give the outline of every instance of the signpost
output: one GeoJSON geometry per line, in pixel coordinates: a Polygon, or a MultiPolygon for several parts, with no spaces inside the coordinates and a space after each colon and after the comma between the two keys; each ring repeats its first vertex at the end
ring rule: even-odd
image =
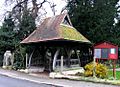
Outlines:
{"type": "Polygon", "coordinates": [[[116,60],[113,60],[113,76],[115,80],[116,78],[116,69],[115,71],[116,67],[116,60]]]}
{"type": "Polygon", "coordinates": [[[94,61],[96,61],[96,59],[98,63],[98,60],[109,60],[113,60],[113,77],[116,78],[116,69],[115,71],[116,65],[116,61],[118,58],[118,46],[113,44],[109,42],[100,42],[102,43],[95,44],[94,47],[94,61]]]}
{"type": "Polygon", "coordinates": [[[96,78],[96,72],[95,74],[96,70],[96,60],[94,55],[94,57],[93,66],[94,64],[93,69],[93,77],[96,78]]]}

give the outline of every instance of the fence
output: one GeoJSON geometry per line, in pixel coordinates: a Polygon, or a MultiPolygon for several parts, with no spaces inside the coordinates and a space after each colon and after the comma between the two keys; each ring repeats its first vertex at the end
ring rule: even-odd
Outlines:
{"type": "MultiPolygon", "coordinates": [[[[77,59],[70,59],[70,67],[78,67],[79,65],[79,60],[77,59]]],[[[59,59],[57,59],[56,62],[56,68],[60,68],[61,64],[60,66],[61,63],[61,60],[59,59]]],[[[67,64],[68,64],[66,59],[63,59],[63,64],[64,68],[67,68],[67,64]]]]}

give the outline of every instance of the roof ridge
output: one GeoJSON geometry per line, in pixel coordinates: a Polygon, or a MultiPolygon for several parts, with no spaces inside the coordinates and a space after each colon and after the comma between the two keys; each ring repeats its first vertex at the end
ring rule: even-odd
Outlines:
{"type": "MultiPolygon", "coordinates": [[[[61,39],[66,40],[67,36],[66,35],[65,39],[61,34],[61,33],[64,34],[60,31],[64,31],[62,30],[66,31],[64,33],[67,35],[68,35],[68,39],[67,40],[77,41],[86,42],[91,42],[86,38],[72,26],[70,25],[63,24],[65,17],[66,17],[68,18],[68,14],[64,13],[63,14],[57,15],[50,17],[49,17],[45,19],[44,20],[41,24],[41,25],[38,26],[37,29],[34,30],[28,37],[24,39],[21,43],[30,43],[34,42],[35,43],[37,42],[50,40],[61,39]],[[64,25],[64,27],[62,27],[63,28],[66,26],[68,28],[72,28],[72,29],[61,29],[61,26],[62,25],[64,25]],[[74,31],[70,31],[72,30],[73,28],[73,30],[74,31]],[[77,35],[77,36],[75,35],[76,33],[77,35]],[[72,32],[73,32],[73,36],[72,33],[72,32]],[[70,38],[72,39],[69,39],[70,38]]],[[[67,19],[69,20],[71,19],[69,19],[67,19]]]]}
{"type": "Polygon", "coordinates": [[[76,29],[72,26],[61,23],[60,25],[66,26],[72,28],[76,29]]]}

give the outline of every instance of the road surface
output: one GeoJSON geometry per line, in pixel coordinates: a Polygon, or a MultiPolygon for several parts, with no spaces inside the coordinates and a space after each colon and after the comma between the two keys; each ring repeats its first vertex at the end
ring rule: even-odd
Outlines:
{"type": "Polygon", "coordinates": [[[16,79],[12,78],[6,76],[0,75],[0,87],[59,87],[57,86],[56,86],[44,84],[40,83],[42,84],[38,83],[40,84],[32,82],[25,80],[16,79]]]}
{"type": "Polygon", "coordinates": [[[0,87],[57,87],[59,86],[47,85],[47,84],[51,84],[58,85],[62,87],[120,87],[120,86],[112,85],[104,84],[96,83],[81,81],[77,81],[62,79],[56,79],[44,78],[39,75],[35,76],[27,75],[29,74],[21,73],[16,71],[8,70],[0,69],[0,87]],[[19,79],[16,79],[14,78],[18,78],[19,76],[19,79]],[[42,84],[42,83],[46,83],[46,84],[42,84]],[[24,79],[26,80],[21,80],[24,79]],[[38,83],[35,83],[36,82],[38,83]]]}

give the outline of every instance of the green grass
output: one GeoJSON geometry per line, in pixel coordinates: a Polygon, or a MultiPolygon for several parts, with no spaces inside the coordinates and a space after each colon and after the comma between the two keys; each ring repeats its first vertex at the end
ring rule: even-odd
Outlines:
{"type": "Polygon", "coordinates": [[[120,65],[118,64],[116,64],[116,68],[120,68],[120,65]]]}
{"type": "MultiPolygon", "coordinates": [[[[108,73],[108,77],[111,78],[113,78],[113,71],[111,69],[108,73]]],[[[119,80],[120,80],[120,71],[116,71],[116,79],[119,80]]]]}

